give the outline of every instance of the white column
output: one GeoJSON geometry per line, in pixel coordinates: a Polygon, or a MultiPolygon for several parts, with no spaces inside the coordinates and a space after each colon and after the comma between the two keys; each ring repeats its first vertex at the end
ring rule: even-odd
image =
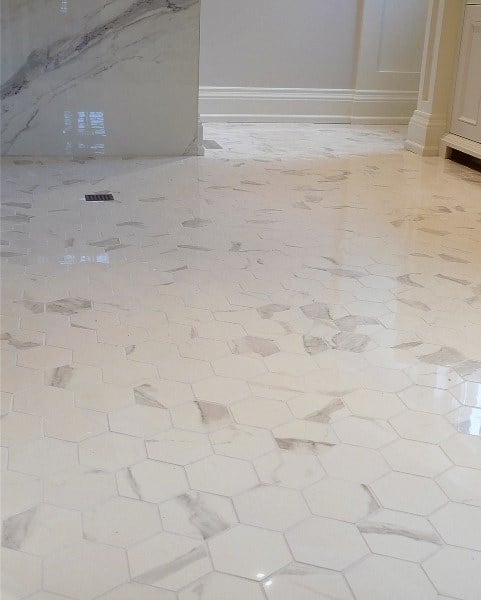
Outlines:
{"type": "Polygon", "coordinates": [[[417,107],[410,121],[405,148],[419,154],[429,156],[439,155],[440,142],[441,138],[447,131],[452,99],[453,83],[458,53],[461,25],[466,0],[430,0],[423,55],[420,84],[417,107]]]}

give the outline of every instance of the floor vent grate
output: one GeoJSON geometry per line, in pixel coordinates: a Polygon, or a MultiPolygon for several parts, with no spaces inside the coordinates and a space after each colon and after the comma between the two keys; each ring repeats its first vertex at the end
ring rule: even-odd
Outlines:
{"type": "Polygon", "coordinates": [[[85,200],[87,201],[94,202],[98,202],[113,201],[114,199],[113,195],[109,193],[100,193],[98,194],[86,194],[85,196],[85,200]]]}

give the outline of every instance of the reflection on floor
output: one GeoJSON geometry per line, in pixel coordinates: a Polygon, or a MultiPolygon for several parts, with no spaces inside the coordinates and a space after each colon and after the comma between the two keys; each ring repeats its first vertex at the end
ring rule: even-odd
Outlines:
{"type": "Polygon", "coordinates": [[[315,600],[322,598],[374,600],[480,599],[481,581],[481,175],[462,166],[403,152],[400,128],[305,125],[209,125],[204,136],[215,143],[200,159],[89,161],[7,160],[3,172],[3,334],[2,413],[4,598],[136,600],[315,600]],[[112,191],[116,201],[97,205],[83,201],[84,193],[112,191]]]}

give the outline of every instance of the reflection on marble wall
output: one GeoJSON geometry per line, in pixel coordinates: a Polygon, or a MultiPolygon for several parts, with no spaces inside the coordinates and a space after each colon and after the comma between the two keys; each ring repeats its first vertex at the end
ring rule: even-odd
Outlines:
{"type": "Polygon", "coordinates": [[[138,155],[151,156],[197,154],[197,124],[199,25],[199,0],[111,0],[105,3],[94,0],[2,0],[2,154],[66,156],[89,155],[138,155]]]}

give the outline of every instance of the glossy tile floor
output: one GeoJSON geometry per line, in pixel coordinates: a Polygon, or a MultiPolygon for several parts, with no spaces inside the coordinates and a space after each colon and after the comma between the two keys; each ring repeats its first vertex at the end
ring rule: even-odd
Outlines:
{"type": "Polygon", "coordinates": [[[403,130],[386,127],[211,125],[204,129],[211,149],[200,159],[75,161],[7,160],[3,172],[3,366],[2,379],[3,539],[3,599],[192,600],[426,600],[448,598],[479,600],[481,591],[481,173],[437,158],[421,158],[401,150],[403,130]],[[85,203],[84,193],[112,190],[116,201],[102,204],[85,203]]]}

